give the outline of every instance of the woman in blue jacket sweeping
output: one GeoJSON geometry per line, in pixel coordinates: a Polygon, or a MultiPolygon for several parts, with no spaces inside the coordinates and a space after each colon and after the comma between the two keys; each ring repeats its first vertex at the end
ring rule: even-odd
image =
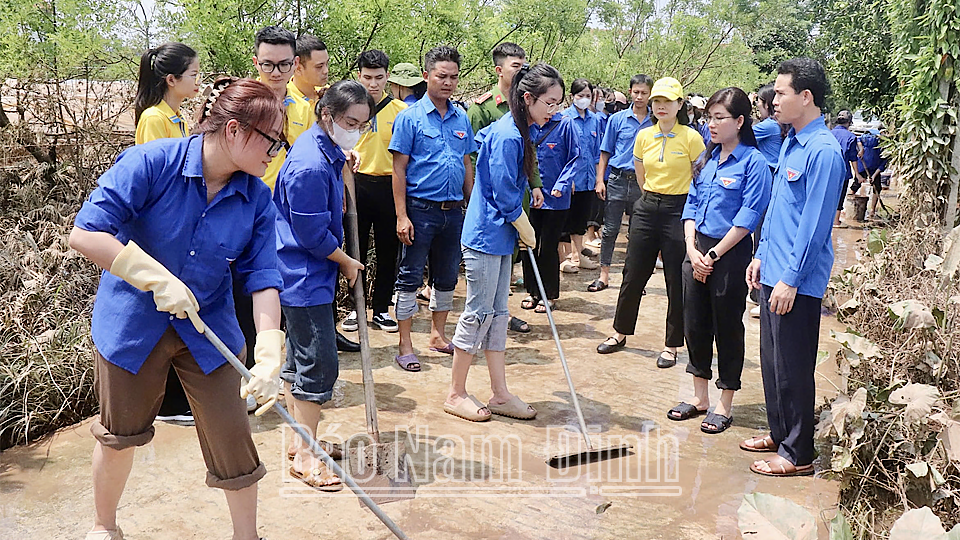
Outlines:
{"type": "Polygon", "coordinates": [[[535,245],[535,232],[521,206],[528,176],[534,172],[536,161],[529,129],[533,124],[544,125],[558,109],[563,98],[563,81],[556,69],[544,63],[530,67],[525,65],[514,77],[509,98],[511,112],[490,126],[479,151],[476,180],[464,222],[461,238],[463,257],[466,267],[467,296],[465,308],[459,319],[453,340],[454,350],[451,385],[443,407],[447,413],[472,421],[487,421],[493,413],[520,419],[533,419],[538,411],[507,390],[505,374],[505,349],[509,314],[507,306],[513,252],[518,236],[524,245],[535,245]],[[466,391],[466,379],[475,354],[482,347],[485,352],[493,395],[486,406],[466,391]]]}

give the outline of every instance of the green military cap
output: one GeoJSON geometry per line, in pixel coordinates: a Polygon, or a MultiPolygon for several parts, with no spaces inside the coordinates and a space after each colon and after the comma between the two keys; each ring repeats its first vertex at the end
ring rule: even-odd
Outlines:
{"type": "Polygon", "coordinates": [[[420,83],[424,82],[419,69],[414,65],[410,63],[400,63],[394,66],[388,81],[406,87],[412,87],[420,83]]]}

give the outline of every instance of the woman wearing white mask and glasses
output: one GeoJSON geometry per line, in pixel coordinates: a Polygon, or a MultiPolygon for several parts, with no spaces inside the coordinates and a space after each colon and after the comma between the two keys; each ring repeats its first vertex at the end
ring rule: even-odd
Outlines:
{"type": "MultiPolygon", "coordinates": [[[[280,170],[273,199],[278,209],[276,224],[279,268],[285,285],[279,297],[287,326],[287,355],[281,374],[287,395],[293,398],[292,413],[297,422],[316,433],[322,405],[331,399],[338,372],[338,360],[333,312],[334,290],[339,271],[353,285],[364,265],[342,251],[344,186],[342,172],[346,157],[367,127],[375,103],[364,88],[357,81],[338,81],[323,93],[316,106],[317,123],[297,139],[280,170]]],[[[326,468],[321,461],[310,453],[302,440],[287,451],[294,460],[289,473],[313,488],[333,492],[342,488],[340,479],[326,468]]]]}

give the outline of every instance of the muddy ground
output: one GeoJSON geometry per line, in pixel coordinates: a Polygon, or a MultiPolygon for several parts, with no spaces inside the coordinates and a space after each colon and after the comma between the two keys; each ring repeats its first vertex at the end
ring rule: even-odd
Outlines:
{"type": "MultiPolygon", "coordinates": [[[[576,446],[576,420],[546,317],[520,309],[521,291],[510,296],[511,311],[532,323],[532,334],[510,334],[507,353],[507,375],[511,390],[536,407],[540,415],[531,423],[498,417],[476,425],[445,414],[441,407],[449,381],[451,357],[426,351],[429,326],[426,308],[417,316],[414,329],[423,372],[405,373],[393,363],[397,336],[371,330],[380,427],[385,432],[396,428],[406,440],[417,487],[415,498],[387,504],[383,509],[414,539],[673,539],[738,538],[737,511],[744,493],[761,492],[787,497],[818,517],[820,538],[826,538],[826,521],[835,515],[838,483],[822,478],[769,479],[750,472],[747,466],[758,456],[740,451],[738,441],[764,431],[766,420],[759,365],[758,321],[745,314],[747,351],[742,390],[736,394],[733,426],[721,435],[702,434],[697,420],[674,422],[666,420],[665,411],[692,392],[691,377],[684,372],[687,358],[682,349],[677,366],[664,370],[654,366],[663,341],[666,300],[662,272],[654,274],[641,307],[637,335],[629,338],[627,350],[610,355],[597,355],[595,348],[611,331],[625,243],[621,234],[610,288],[597,294],[584,291],[599,271],[565,274],[556,318],[586,419],[600,445],[625,441],[635,445],[630,456],[563,472],[545,466],[545,457],[576,446]]],[[[92,524],[91,454],[94,443],[87,421],[33,444],[0,453],[0,539],[81,539],[92,524]]],[[[119,522],[129,539],[228,539],[231,533],[224,496],[204,485],[204,469],[194,428],[158,423],[155,441],[137,451],[135,465],[119,510],[119,522]]],[[[347,490],[335,495],[313,492],[285,474],[284,441],[291,435],[271,412],[260,419],[250,416],[261,457],[270,472],[260,484],[260,533],[273,540],[319,538],[384,539],[392,536],[347,490]]],[[[336,398],[323,416],[324,439],[337,440],[365,432],[359,354],[343,354],[336,398]]],[[[836,269],[853,264],[859,256],[856,243],[866,232],[858,229],[835,229],[836,269]]],[[[839,383],[833,361],[821,362],[817,375],[819,399],[835,397],[839,383]]],[[[481,400],[489,398],[489,381],[481,356],[472,368],[467,388],[481,400]]],[[[828,331],[841,327],[834,317],[823,315],[820,348],[832,354],[837,348],[828,331]]],[[[447,328],[451,333],[463,301],[462,280],[455,310],[447,328]]],[[[720,392],[711,384],[714,404],[720,392]]]]}

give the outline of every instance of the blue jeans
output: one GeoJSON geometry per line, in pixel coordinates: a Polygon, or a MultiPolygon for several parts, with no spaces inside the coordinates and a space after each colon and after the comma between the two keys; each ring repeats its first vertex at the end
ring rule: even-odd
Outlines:
{"type": "Polygon", "coordinates": [[[322,404],[332,399],[334,385],[339,375],[339,367],[333,311],[333,304],[303,307],[281,306],[286,322],[286,342],[287,352],[285,361],[281,371],[281,379],[290,384],[293,397],[299,400],[322,404]]]}
{"type": "Polygon", "coordinates": [[[436,301],[431,300],[431,309],[435,311],[449,311],[452,306],[452,294],[457,284],[461,256],[460,244],[464,215],[464,211],[461,207],[443,211],[438,203],[407,197],[407,215],[413,225],[413,245],[402,245],[396,285],[399,294],[396,309],[398,320],[409,319],[416,311],[415,297],[413,306],[408,306],[407,299],[413,295],[404,293],[415,293],[423,284],[423,274],[428,258],[433,289],[440,294],[436,301]]]}
{"type": "Polygon", "coordinates": [[[512,263],[512,255],[503,256],[486,254],[469,248],[464,247],[462,252],[466,268],[466,304],[458,322],[452,342],[455,346],[474,355],[481,348],[492,351],[505,351],[509,314],[507,303],[510,290],[510,278],[512,263]]]}
{"type": "Polygon", "coordinates": [[[625,212],[630,217],[634,205],[641,193],[636,177],[635,171],[617,169],[611,171],[606,187],[606,196],[602,234],[600,261],[601,266],[611,267],[615,243],[620,230],[622,217],[625,212]]]}

